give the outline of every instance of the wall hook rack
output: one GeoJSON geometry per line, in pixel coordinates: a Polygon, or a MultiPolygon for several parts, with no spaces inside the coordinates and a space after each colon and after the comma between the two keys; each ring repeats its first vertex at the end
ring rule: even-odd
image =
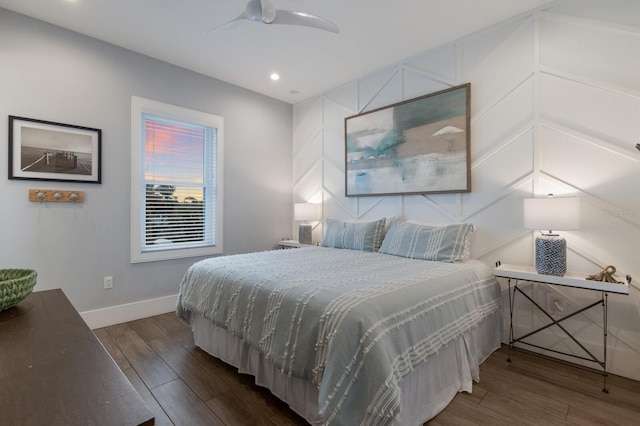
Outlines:
{"type": "Polygon", "coordinates": [[[84,201],[84,191],[52,190],[30,189],[29,192],[29,200],[35,202],[69,202],[78,203],[84,201]]]}

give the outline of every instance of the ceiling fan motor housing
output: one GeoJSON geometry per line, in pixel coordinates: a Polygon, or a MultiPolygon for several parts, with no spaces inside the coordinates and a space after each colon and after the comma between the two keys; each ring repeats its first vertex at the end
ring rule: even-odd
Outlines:
{"type": "Polygon", "coordinates": [[[267,24],[272,23],[275,18],[276,14],[275,7],[267,0],[250,0],[246,7],[245,14],[246,18],[252,21],[260,21],[267,24]]]}
{"type": "Polygon", "coordinates": [[[249,0],[242,14],[230,21],[206,31],[204,33],[219,33],[227,30],[236,27],[239,22],[246,20],[259,23],[270,24],[293,25],[314,28],[335,33],[339,33],[339,28],[332,22],[324,18],[309,13],[284,10],[276,10],[272,3],[268,0],[249,0]]]}

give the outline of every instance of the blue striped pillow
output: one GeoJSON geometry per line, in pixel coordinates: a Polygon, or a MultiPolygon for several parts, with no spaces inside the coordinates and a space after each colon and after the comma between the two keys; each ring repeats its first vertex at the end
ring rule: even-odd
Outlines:
{"type": "Polygon", "coordinates": [[[327,228],[321,246],[328,247],[358,250],[371,252],[378,251],[385,234],[385,217],[376,221],[359,223],[357,222],[345,222],[333,219],[327,219],[327,228]]]}
{"type": "Polygon", "coordinates": [[[409,258],[449,262],[464,262],[469,259],[471,243],[475,229],[474,225],[469,223],[434,226],[405,222],[392,225],[385,237],[380,249],[381,253],[405,257],[409,258]]]}

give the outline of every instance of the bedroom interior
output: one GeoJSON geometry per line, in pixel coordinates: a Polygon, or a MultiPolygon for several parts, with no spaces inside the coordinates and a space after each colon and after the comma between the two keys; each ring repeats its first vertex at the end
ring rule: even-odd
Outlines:
{"type": "MultiPolygon", "coordinates": [[[[608,293],[606,324],[596,309],[562,322],[589,351],[599,354],[606,349],[606,370],[613,375],[640,382],[640,272],[635,242],[640,241],[640,152],[640,4],[634,0],[570,0],[538,3],[539,7],[450,39],[411,56],[369,69],[312,94],[262,93],[255,88],[217,79],[55,25],[21,14],[14,1],[0,1],[1,77],[0,134],[8,135],[8,116],[29,117],[102,129],[102,182],[98,184],[7,180],[8,150],[0,150],[0,192],[8,202],[0,203],[2,268],[32,268],[39,273],[34,292],[60,288],[124,370],[109,344],[121,330],[116,324],[136,324],[142,336],[155,320],[173,329],[159,314],[175,312],[179,286],[188,270],[200,257],[133,264],[129,261],[131,96],[141,96],[225,117],[224,186],[224,255],[260,252],[276,248],[281,240],[298,238],[306,221],[311,223],[311,244],[323,242],[329,220],[365,223],[388,217],[435,225],[472,223],[475,227],[469,256],[492,268],[497,264],[536,267],[538,227],[524,224],[525,200],[553,194],[559,198],[579,198],[580,222],[558,230],[566,243],[566,270],[587,277],[615,264],[618,279],[628,283],[628,294],[608,293]],[[413,195],[345,196],[345,118],[463,84],[470,83],[471,192],[413,195]],[[29,201],[31,190],[83,192],[82,203],[29,201]],[[294,212],[301,203],[318,205],[320,212],[294,212]],[[103,287],[105,277],[112,277],[112,288],[103,287]]],[[[599,297],[596,293],[566,286],[521,282],[521,288],[556,320],[599,297]]],[[[510,325],[520,335],[545,325],[549,318],[518,297],[510,320],[508,278],[499,278],[502,302],[502,344],[508,343],[510,325]]],[[[557,352],[580,353],[580,349],[559,330],[550,327],[537,334],[532,343],[545,348],[533,351],[591,368],[591,361],[567,357],[557,352]]],[[[487,370],[501,377],[507,367],[495,362],[496,354],[506,361],[506,352],[500,349],[487,362],[487,370]]],[[[550,377],[570,375],[564,365],[550,362],[540,370],[550,377]]],[[[599,375],[587,374],[577,378],[600,392],[599,375]]],[[[526,355],[513,363],[514,370],[532,368],[526,355]]],[[[346,31],[342,21],[321,12],[317,14],[337,22],[341,34],[346,31]]],[[[611,376],[610,394],[624,387],[611,376]]],[[[291,8],[302,10],[311,6],[308,2],[292,2],[291,8]]],[[[242,9],[241,2],[228,6],[236,16],[242,9]]],[[[234,30],[236,34],[253,23],[242,23],[234,30]]],[[[634,389],[628,398],[638,400],[634,389]]]]}

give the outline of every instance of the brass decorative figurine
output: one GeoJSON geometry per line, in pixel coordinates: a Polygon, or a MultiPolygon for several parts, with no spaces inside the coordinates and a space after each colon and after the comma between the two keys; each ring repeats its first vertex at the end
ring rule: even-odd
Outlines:
{"type": "Polygon", "coordinates": [[[603,270],[596,274],[587,276],[586,279],[589,280],[604,282],[622,284],[624,284],[624,282],[616,280],[613,276],[616,271],[616,267],[612,265],[607,265],[603,270]]]}

